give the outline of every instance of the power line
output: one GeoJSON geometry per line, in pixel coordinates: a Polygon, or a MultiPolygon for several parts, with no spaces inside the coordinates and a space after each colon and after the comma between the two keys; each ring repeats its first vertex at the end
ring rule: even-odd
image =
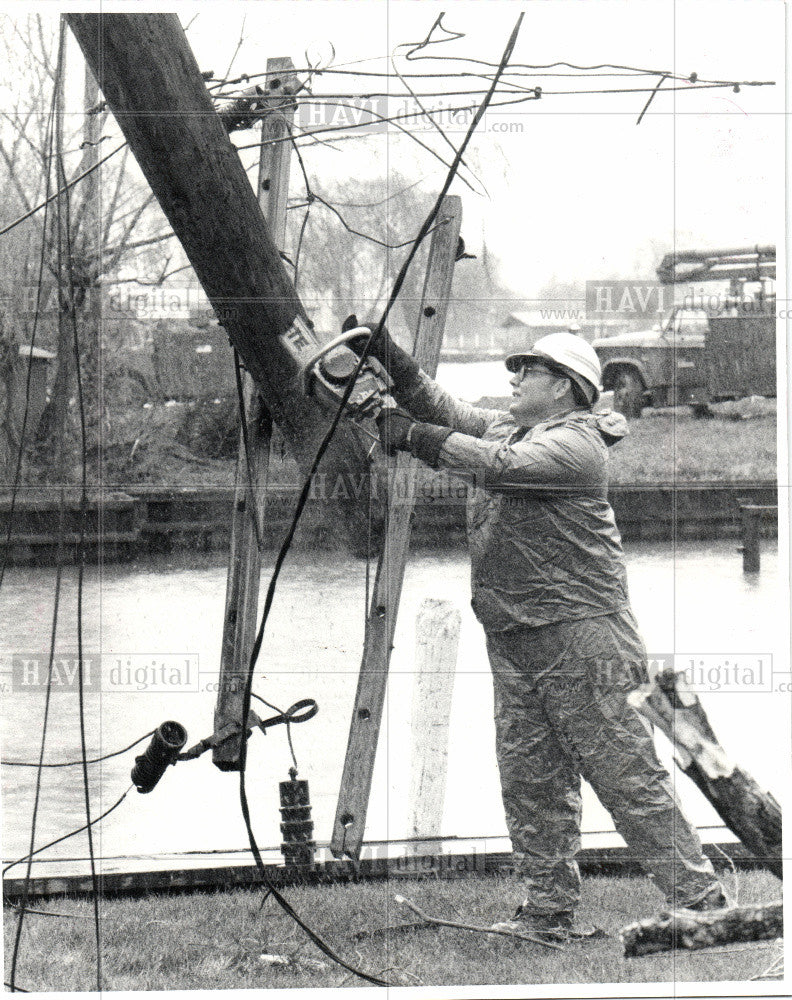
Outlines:
{"type": "MultiPolygon", "coordinates": [[[[96,951],[96,975],[97,991],[102,991],[102,974],[101,933],[99,914],[99,890],[94,849],[87,761],[87,740],[85,722],[85,697],[83,647],[83,600],[85,561],[85,538],[87,507],[87,439],[85,405],[82,381],[79,335],[76,315],[74,274],[71,235],[70,193],[66,190],[64,197],[67,271],[76,377],[82,460],[81,467],[80,528],[77,548],[78,557],[77,613],[78,679],[78,709],[82,765],[83,793],[86,817],[86,829],[89,852],[96,951]]],[[[59,152],[57,160],[61,183],[65,186],[66,180],[63,159],[59,152]]],[[[58,211],[60,219],[60,201],[58,211]]]]}
{"type": "Polygon", "coordinates": [[[92,764],[102,762],[125,753],[153,735],[154,729],[135,740],[134,742],[123,748],[100,756],[83,761],[83,759],[61,762],[36,763],[23,761],[7,760],[0,761],[1,766],[25,767],[61,768],[82,765],[83,763],[92,764]]]}
{"type": "MultiPolygon", "coordinates": [[[[61,502],[59,524],[56,575],[46,692],[39,753],[39,765],[43,762],[45,750],[50,705],[62,568],[64,516],[64,497],[61,489],[61,502]]],[[[9,987],[12,992],[16,990],[16,972],[26,907],[29,895],[32,866],[32,857],[35,850],[35,836],[41,792],[42,768],[37,768],[30,832],[30,853],[24,879],[21,906],[18,912],[12,955],[9,987]]],[[[54,143],[55,115],[59,91],[65,36],[64,24],[61,20],[56,81],[51,100],[47,141],[49,142],[46,181],[47,189],[50,182],[50,163],[54,143]]],[[[9,516],[8,531],[0,580],[1,585],[4,574],[9,550],[15,500],[18,488],[28,409],[32,358],[31,349],[26,390],[26,403],[20,445],[9,516]]],[[[34,339],[40,308],[41,281],[46,243],[46,220],[43,228],[36,310],[34,318],[34,339]]]]}
{"type": "Polygon", "coordinates": [[[65,184],[64,188],[57,190],[42,202],[31,209],[23,215],[7,225],[0,230],[1,237],[34,215],[48,204],[69,190],[96,170],[127,145],[125,141],[94,164],[65,184]]]}
{"type": "MultiPolygon", "coordinates": [[[[17,865],[28,861],[30,866],[33,857],[66,840],[86,830],[87,823],[63,835],[32,851],[28,854],[10,863],[3,868],[2,875],[5,876],[9,870],[17,865]]],[[[102,813],[92,819],[90,825],[94,826],[103,820],[119,807],[134,786],[132,783],[129,787],[113,805],[102,813]]]]}

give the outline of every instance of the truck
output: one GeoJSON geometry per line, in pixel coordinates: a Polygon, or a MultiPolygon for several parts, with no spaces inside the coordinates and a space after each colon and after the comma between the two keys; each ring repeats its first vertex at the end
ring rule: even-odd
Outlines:
{"type": "Polygon", "coordinates": [[[753,395],[776,396],[775,296],[770,284],[775,278],[775,246],[750,247],[676,252],[664,256],[656,272],[661,285],[671,285],[729,281],[729,291],[724,295],[689,294],[661,317],[660,322],[650,329],[597,338],[592,343],[601,361],[603,388],[614,392],[614,407],[629,417],[639,417],[645,407],[692,405],[696,416],[709,413],[709,403],[753,395]]]}

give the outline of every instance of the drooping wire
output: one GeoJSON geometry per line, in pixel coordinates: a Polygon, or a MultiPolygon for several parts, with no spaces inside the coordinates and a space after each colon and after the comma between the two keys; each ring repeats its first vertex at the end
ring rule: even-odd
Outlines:
{"type": "Polygon", "coordinates": [[[130,750],[151,736],[156,730],[151,730],[124,748],[110,752],[101,756],[85,760],[81,759],[62,762],[48,762],[40,764],[39,763],[10,760],[0,760],[0,765],[4,766],[21,767],[30,767],[59,768],[77,766],[86,763],[90,765],[104,761],[123,754],[130,750]]]}
{"type": "Polygon", "coordinates": [[[654,89],[649,96],[643,108],[640,113],[636,122],[636,125],[640,125],[641,122],[655,97],[666,80],[668,75],[662,75],[658,81],[654,89]]]}
{"type": "MultiPolygon", "coordinates": [[[[300,167],[306,192],[306,200],[304,204],[308,209],[316,202],[320,203],[334,214],[339,220],[345,229],[352,234],[367,240],[386,249],[400,249],[413,244],[414,240],[410,239],[397,243],[389,243],[371,235],[357,230],[349,224],[336,206],[313,190],[308,175],[304,160],[297,144],[293,141],[293,148],[300,167]]],[[[302,243],[302,230],[297,254],[302,243]]]]}
{"type": "MultiPolygon", "coordinates": [[[[13,867],[27,861],[30,868],[33,857],[66,840],[88,829],[88,824],[85,824],[57,838],[6,865],[2,871],[3,877],[13,867]]],[[[102,813],[91,820],[90,827],[95,826],[118,808],[135,785],[131,784],[116,802],[102,813]]]]}
{"type": "MultiPolygon", "coordinates": [[[[90,916],[81,914],[72,914],[29,908],[25,910],[26,915],[45,916],[67,919],[92,919],[90,916]]],[[[16,911],[20,911],[20,907],[10,899],[4,897],[2,905],[7,906],[16,911]]]]}
{"type": "MultiPolygon", "coordinates": [[[[76,311],[76,288],[74,279],[73,256],[71,233],[70,192],[66,190],[63,199],[65,213],[66,274],[68,279],[69,311],[72,327],[72,343],[75,368],[81,447],[81,459],[80,529],[77,546],[78,559],[77,610],[78,690],[78,710],[82,767],[82,779],[92,892],[96,954],[96,982],[98,992],[102,990],[102,969],[101,932],[99,910],[99,888],[94,847],[87,756],[87,740],[85,720],[85,685],[83,655],[83,605],[86,552],[85,540],[87,512],[87,438],[85,406],[82,378],[80,345],[76,311]]],[[[66,179],[63,157],[58,150],[57,161],[60,185],[65,187],[66,179]]],[[[61,29],[65,32],[65,19],[61,29]]]]}
{"type": "Polygon", "coordinates": [[[262,697],[255,692],[251,692],[251,696],[259,701],[280,715],[285,717],[285,721],[288,745],[290,750],[291,755],[295,772],[299,770],[298,762],[296,756],[293,744],[291,728],[291,720],[288,715],[276,706],[262,697]]]}
{"type": "Polygon", "coordinates": [[[61,196],[99,168],[117,153],[126,147],[127,143],[123,141],[121,144],[84,171],[67,182],[63,188],[45,196],[45,200],[32,208],[20,217],[0,229],[0,236],[4,235],[46,207],[53,201],[61,196]]]}
{"type": "MultiPolygon", "coordinates": [[[[266,595],[261,619],[248,665],[242,704],[241,719],[247,719],[251,704],[253,678],[280,573],[293,540],[301,515],[306,504],[314,477],[341,420],[357,379],[364,365],[374,338],[380,333],[405,281],[408,270],[423,240],[433,227],[443,201],[451,185],[467,145],[493,96],[501,75],[511,56],[523,18],[521,13],[510,36],[497,73],[487,94],[479,107],[455,155],[454,160],[435,203],[421,226],[419,233],[398,274],[381,319],[369,338],[359,358],[358,363],[342,395],[332,420],[319,446],[303,483],[291,522],[276,558],[266,595]]],[[[348,971],[376,985],[388,985],[385,981],[348,965],[306,924],[267,877],[260,851],[253,830],[246,790],[247,740],[242,740],[240,748],[240,804],[251,850],[258,870],[267,888],[279,904],[298,924],[322,951],[348,971]]]]}
{"type": "MultiPolygon", "coordinates": [[[[41,765],[44,759],[52,686],[52,681],[63,563],[63,544],[65,508],[62,489],[56,561],[56,573],[47,678],[39,755],[39,765],[36,776],[30,831],[30,859],[25,874],[21,904],[18,913],[12,953],[9,989],[16,991],[16,973],[25,914],[25,909],[29,896],[32,867],[32,856],[35,851],[35,838],[41,793],[42,771],[41,765]]],[[[62,22],[55,81],[51,102],[48,126],[48,154],[46,162],[47,173],[45,185],[49,190],[52,151],[54,143],[54,127],[56,108],[61,84],[65,36],[62,22]]],[[[5,570],[11,532],[14,502],[18,487],[30,384],[30,366],[28,374],[25,415],[9,516],[9,524],[0,582],[5,570]]],[[[46,243],[46,229],[45,225],[42,240],[34,331],[40,314],[41,284],[46,243]]],[[[28,362],[32,365],[32,351],[28,362]]]]}
{"type": "Polygon", "coordinates": [[[45,200],[42,204],[45,210],[38,268],[36,299],[30,339],[30,349],[26,376],[24,409],[8,514],[5,543],[2,562],[0,566],[0,588],[2,588],[10,551],[15,509],[21,478],[21,472],[29,414],[32,372],[33,368],[33,354],[41,313],[42,287],[47,245],[46,233],[51,199],[49,195],[51,173],[50,169],[54,140],[54,121],[57,92],[54,89],[47,127],[45,161],[47,165],[45,183],[45,200]]]}

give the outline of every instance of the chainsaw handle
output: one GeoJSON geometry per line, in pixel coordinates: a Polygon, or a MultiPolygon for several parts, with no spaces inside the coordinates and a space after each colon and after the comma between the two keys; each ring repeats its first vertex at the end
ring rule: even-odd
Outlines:
{"type": "Polygon", "coordinates": [[[310,380],[315,377],[314,369],[318,362],[327,354],[350,341],[364,335],[371,335],[371,328],[363,326],[359,326],[344,332],[320,347],[314,354],[309,357],[305,363],[303,377],[303,388],[306,395],[310,395],[310,380]]]}

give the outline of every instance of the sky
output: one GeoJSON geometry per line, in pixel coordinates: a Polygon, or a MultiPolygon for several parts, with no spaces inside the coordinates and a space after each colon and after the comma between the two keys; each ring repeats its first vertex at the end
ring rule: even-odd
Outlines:
{"type": "MultiPolygon", "coordinates": [[[[706,248],[783,242],[784,215],[784,4],[779,0],[546,0],[456,0],[452,5],[426,0],[186,0],[167,7],[178,12],[201,69],[234,74],[263,72],[268,57],[289,55],[297,66],[315,65],[384,71],[393,55],[400,70],[444,72],[461,64],[439,60],[406,61],[407,45],[425,38],[438,14],[447,8],[444,24],[463,36],[426,52],[498,62],[519,13],[525,14],[511,63],[546,64],[561,60],[584,66],[609,63],[698,75],[699,79],[776,81],[776,86],[713,89],[658,93],[640,124],[635,124],[649,93],[577,95],[552,92],[579,88],[654,86],[660,77],[561,77],[525,75],[523,84],[543,87],[542,99],[489,112],[471,141],[466,158],[469,166],[450,190],[463,198],[463,233],[469,248],[477,253],[484,242],[501,263],[501,280],[527,298],[549,281],[576,282],[611,276],[651,276],[658,247],[706,248]]],[[[392,130],[305,151],[307,170],[324,182],[379,178],[391,188],[403,176],[433,193],[444,181],[446,168],[412,140],[392,130]]],[[[375,78],[327,75],[314,78],[314,92],[359,93],[383,83],[375,78]]],[[[2,8],[16,16],[31,10],[54,16],[63,4],[17,2],[2,8]]],[[[423,122],[416,134],[448,160],[453,154],[442,138],[423,122]]],[[[482,87],[480,80],[420,81],[428,89],[482,87]]],[[[452,142],[460,142],[467,121],[453,123],[447,114],[442,120],[452,142]]],[[[141,3],[102,3],[102,10],[142,10],[141,3]]],[[[299,174],[293,170],[293,194],[299,194],[299,174]]],[[[91,9],[80,2],[68,9],[91,9]]]]}
{"type": "MultiPolygon", "coordinates": [[[[612,63],[698,74],[700,79],[775,80],[776,87],[707,90],[658,95],[640,125],[635,124],[648,94],[553,95],[549,92],[577,85],[568,78],[525,78],[544,87],[543,99],[489,115],[471,143],[469,161],[488,193],[476,195],[458,181],[451,191],[463,196],[463,234],[474,251],[485,241],[502,262],[502,276],[516,291],[530,294],[547,280],[580,281],[605,275],[634,275],[636,263],[652,267],[652,243],[674,244],[680,247],[727,247],[780,241],[784,216],[784,4],[773,0],[700,0],[623,2],[619,0],[552,0],[530,3],[459,0],[452,5],[410,0],[339,2],[335,0],[265,0],[254,5],[193,3],[180,12],[185,25],[197,13],[188,34],[201,67],[225,68],[244,28],[245,39],[234,64],[239,71],[262,66],[269,55],[287,54],[301,64],[306,48],[313,61],[335,51],[333,66],[375,56],[357,67],[383,69],[399,43],[424,39],[438,13],[449,7],[443,23],[466,36],[433,50],[444,55],[466,55],[497,62],[520,10],[526,13],[511,62],[546,63],[563,60],[581,65],[612,63]]],[[[427,190],[440,187],[446,170],[413,143],[392,133],[339,144],[338,151],[311,152],[311,167],[321,177],[382,176],[397,170],[410,179],[424,177],[427,190]]],[[[625,86],[624,78],[592,78],[582,81],[585,88],[625,86]]],[[[372,81],[349,77],[344,80],[350,89],[372,86],[372,81]]],[[[429,130],[418,133],[442,152],[443,145],[429,130]]],[[[400,59],[396,65],[416,70],[423,64],[400,59]]],[[[338,78],[315,85],[339,90],[338,78]]],[[[424,68],[437,72],[439,64],[426,61],[424,68]]]]}

